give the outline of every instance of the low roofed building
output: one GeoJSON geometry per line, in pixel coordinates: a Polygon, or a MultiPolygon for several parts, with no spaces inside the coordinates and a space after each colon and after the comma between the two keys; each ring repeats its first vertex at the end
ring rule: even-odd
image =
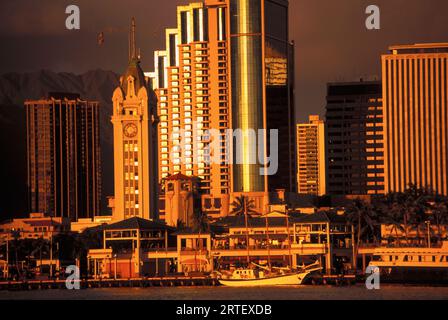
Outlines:
{"type": "Polygon", "coordinates": [[[10,240],[14,238],[23,239],[35,239],[40,238],[49,239],[57,234],[70,231],[70,218],[52,217],[47,216],[42,213],[31,213],[28,218],[15,219],[4,222],[0,224],[0,239],[5,240],[10,240]]]}

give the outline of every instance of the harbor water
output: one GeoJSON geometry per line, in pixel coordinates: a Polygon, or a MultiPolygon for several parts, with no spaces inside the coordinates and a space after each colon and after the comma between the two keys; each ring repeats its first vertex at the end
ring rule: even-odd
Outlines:
{"type": "Polygon", "coordinates": [[[448,287],[411,286],[395,285],[382,285],[379,290],[368,290],[364,285],[356,285],[347,287],[325,286],[268,287],[262,288],[240,288],[218,287],[176,287],[130,288],[115,288],[72,290],[43,290],[21,291],[0,291],[0,300],[60,300],[136,300],[236,300],[240,301],[257,300],[374,300],[448,300],[448,287]]]}

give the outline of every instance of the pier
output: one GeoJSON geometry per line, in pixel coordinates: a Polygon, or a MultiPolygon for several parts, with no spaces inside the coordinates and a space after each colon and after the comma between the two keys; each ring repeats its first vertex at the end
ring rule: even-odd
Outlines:
{"type": "MultiPolygon", "coordinates": [[[[79,280],[80,286],[81,289],[100,288],[108,288],[133,287],[137,288],[154,287],[172,287],[205,286],[215,286],[220,285],[216,279],[204,277],[184,277],[165,277],[143,278],[121,279],[93,279],[79,280]]],[[[16,281],[0,282],[0,290],[20,291],[23,290],[39,290],[62,289],[66,289],[66,280],[30,280],[26,281],[16,281]]]]}
{"type": "MultiPolygon", "coordinates": [[[[121,279],[91,279],[79,280],[81,289],[106,288],[127,288],[132,287],[137,288],[160,287],[209,287],[220,286],[216,278],[204,277],[197,276],[197,277],[180,276],[178,277],[163,277],[143,278],[121,279]]],[[[22,281],[8,281],[0,282],[0,290],[19,291],[38,290],[66,289],[66,280],[26,280],[22,281]]],[[[353,275],[314,275],[307,280],[305,284],[314,286],[325,285],[341,286],[348,285],[356,285],[358,279],[353,275]]]]}

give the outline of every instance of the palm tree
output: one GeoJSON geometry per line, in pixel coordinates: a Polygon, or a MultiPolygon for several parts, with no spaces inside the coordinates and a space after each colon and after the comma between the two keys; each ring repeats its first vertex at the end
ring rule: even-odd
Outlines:
{"type": "Polygon", "coordinates": [[[251,214],[257,214],[257,212],[253,209],[255,208],[255,204],[254,200],[250,200],[247,196],[242,195],[238,197],[230,204],[233,208],[231,212],[234,216],[247,216],[251,217],[251,214]]]}
{"type": "Polygon", "coordinates": [[[354,228],[356,237],[357,238],[356,243],[353,243],[353,260],[355,274],[357,271],[357,259],[361,242],[361,241],[365,235],[364,240],[366,240],[371,236],[376,242],[377,236],[377,221],[376,217],[377,213],[375,209],[369,204],[360,199],[356,199],[347,206],[345,210],[347,218],[347,222],[351,224],[354,228]]]}
{"type": "Polygon", "coordinates": [[[396,238],[398,241],[399,237],[399,232],[406,234],[405,228],[403,224],[403,204],[402,206],[403,198],[403,194],[399,193],[390,193],[379,199],[378,204],[381,213],[380,221],[388,226],[391,226],[391,233],[395,232],[396,238]]]}
{"type": "Polygon", "coordinates": [[[40,271],[42,271],[42,261],[43,257],[49,250],[49,244],[47,240],[43,238],[37,238],[33,240],[33,246],[34,250],[30,253],[30,256],[32,256],[36,257],[36,254],[39,253],[40,267],[40,271]]]}
{"type": "Polygon", "coordinates": [[[86,230],[79,234],[74,235],[72,241],[72,246],[73,256],[79,264],[81,270],[84,270],[83,273],[85,276],[87,269],[87,256],[89,249],[97,249],[103,247],[103,232],[100,232],[97,228],[86,229],[86,230]]]}
{"type": "Polygon", "coordinates": [[[390,207],[386,206],[382,206],[381,213],[380,222],[391,228],[390,232],[395,234],[396,239],[399,239],[399,232],[404,233],[405,231],[402,224],[401,215],[399,214],[399,210],[390,210],[390,207]]]}
{"type": "Polygon", "coordinates": [[[20,278],[21,274],[19,267],[19,253],[20,251],[21,253],[23,244],[21,240],[20,239],[20,235],[21,237],[20,231],[16,231],[15,230],[11,231],[12,240],[11,243],[13,249],[14,247],[15,257],[15,264],[17,272],[17,274],[20,278]]]}
{"type": "Polygon", "coordinates": [[[414,185],[410,185],[408,189],[404,192],[399,192],[391,193],[385,196],[379,201],[382,208],[382,219],[389,225],[393,225],[398,237],[398,230],[402,231],[405,237],[406,243],[409,243],[409,231],[412,229],[416,230],[418,239],[420,236],[420,229],[423,223],[427,218],[428,204],[428,200],[431,194],[430,190],[419,188],[414,185]]]}
{"type": "Polygon", "coordinates": [[[378,227],[377,218],[378,214],[376,209],[371,205],[367,203],[360,199],[356,199],[346,207],[347,220],[355,227],[357,239],[357,248],[360,245],[362,240],[366,241],[370,239],[377,240],[377,225],[378,227]]]}
{"type": "Polygon", "coordinates": [[[406,235],[406,240],[408,240],[408,233],[409,227],[415,229],[417,234],[417,239],[420,239],[420,229],[421,227],[427,219],[428,203],[429,198],[431,197],[433,193],[431,190],[419,188],[414,185],[410,185],[408,189],[404,193],[404,207],[405,211],[403,216],[406,235]]]}
{"type": "Polygon", "coordinates": [[[429,217],[429,221],[431,221],[431,223],[437,227],[437,236],[439,243],[442,239],[442,226],[447,225],[448,223],[448,199],[445,197],[436,197],[435,202],[431,203],[431,207],[429,211],[430,212],[429,217]]]}
{"type": "MultiPolygon", "coordinates": [[[[194,257],[196,269],[197,267],[197,260],[198,250],[202,250],[202,243],[201,234],[205,232],[209,232],[210,231],[210,227],[208,218],[207,214],[202,211],[202,210],[198,208],[194,210],[193,215],[193,223],[192,230],[198,234],[198,237],[195,242],[196,242],[195,247],[195,259],[194,257]]],[[[199,263],[199,270],[201,270],[201,260],[199,263]]]]}
{"type": "Polygon", "coordinates": [[[240,216],[244,215],[245,222],[246,236],[247,258],[247,262],[249,266],[250,263],[250,257],[249,236],[248,223],[248,219],[251,213],[256,213],[255,209],[254,211],[255,206],[254,201],[249,199],[248,197],[242,195],[238,197],[233,201],[231,205],[233,208],[231,212],[234,216],[240,216]]]}
{"type": "Polygon", "coordinates": [[[210,230],[208,215],[198,208],[194,210],[193,219],[193,230],[200,233],[205,232],[209,232],[210,230]]]}
{"type": "Polygon", "coordinates": [[[186,229],[186,225],[184,221],[180,219],[177,219],[176,224],[176,228],[179,230],[184,230],[186,229]]]}

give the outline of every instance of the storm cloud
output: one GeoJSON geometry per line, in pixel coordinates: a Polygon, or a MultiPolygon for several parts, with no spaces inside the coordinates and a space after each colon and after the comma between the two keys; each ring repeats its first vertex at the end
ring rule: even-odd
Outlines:
{"type": "MultiPolygon", "coordinates": [[[[79,0],[75,1],[55,0],[17,0],[0,2],[0,73],[13,72],[28,72],[43,69],[80,73],[90,70],[99,69],[123,72],[127,61],[127,35],[130,18],[135,15],[138,26],[138,44],[142,52],[144,69],[150,71],[153,66],[153,51],[164,47],[164,29],[175,26],[176,21],[176,6],[194,1],[164,0],[79,0]],[[72,3],[81,8],[81,31],[70,31],[65,29],[65,8],[72,3]],[[102,31],[106,40],[103,46],[97,46],[97,36],[102,31]]],[[[296,102],[299,120],[304,120],[309,112],[324,114],[326,82],[342,80],[349,81],[361,78],[380,77],[380,56],[390,45],[427,42],[448,42],[448,0],[290,0],[290,38],[295,41],[296,85],[296,102]],[[373,3],[381,8],[381,30],[369,31],[365,28],[365,8],[373,3]]]]}

